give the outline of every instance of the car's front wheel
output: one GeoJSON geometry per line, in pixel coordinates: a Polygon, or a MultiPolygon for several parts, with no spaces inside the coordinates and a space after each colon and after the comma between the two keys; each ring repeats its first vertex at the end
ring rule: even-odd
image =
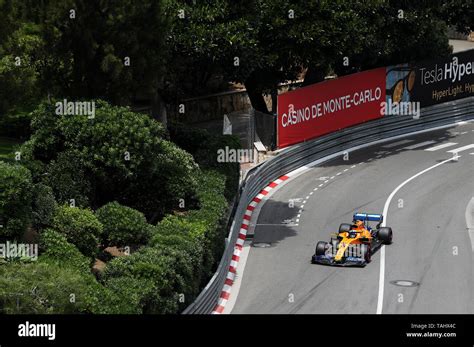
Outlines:
{"type": "Polygon", "coordinates": [[[316,246],[315,254],[318,256],[322,255],[326,255],[325,254],[327,247],[328,243],[323,241],[319,241],[316,246]]]}
{"type": "Polygon", "coordinates": [[[389,227],[381,227],[377,232],[377,238],[383,242],[384,244],[388,244],[392,243],[393,235],[392,229],[389,227]]]}
{"type": "Polygon", "coordinates": [[[345,223],[341,223],[339,229],[339,233],[345,232],[349,232],[351,230],[352,226],[351,224],[345,223]]]}

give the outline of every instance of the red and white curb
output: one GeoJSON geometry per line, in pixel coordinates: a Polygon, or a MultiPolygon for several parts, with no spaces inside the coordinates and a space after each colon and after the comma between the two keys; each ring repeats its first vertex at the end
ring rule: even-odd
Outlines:
{"type": "Polygon", "coordinates": [[[252,214],[255,208],[268,193],[274,188],[285,181],[291,176],[287,175],[284,175],[272,182],[263,189],[253,199],[249,205],[248,205],[244,215],[238,237],[235,245],[233,254],[224,285],[217,304],[212,313],[213,314],[219,314],[223,313],[225,306],[229,299],[231,292],[240,258],[240,256],[246,237],[252,214]]]}

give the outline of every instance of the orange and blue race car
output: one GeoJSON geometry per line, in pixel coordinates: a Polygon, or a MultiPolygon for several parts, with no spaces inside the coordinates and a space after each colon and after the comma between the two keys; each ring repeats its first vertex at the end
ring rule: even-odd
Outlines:
{"type": "Polygon", "coordinates": [[[351,224],[345,223],[341,224],[338,232],[331,238],[330,242],[320,241],[317,243],[315,253],[312,257],[312,263],[323,264],[337,266],[364,266],[371,261],[371,255],[379,249],[384,244],[390,244],[392,241],[393,233],[391,227],[382,227],[383,215],[379,214],[355,213],[351,224]],[[370,222],[378,223],[373,229],[370,225],[370,222]]]}

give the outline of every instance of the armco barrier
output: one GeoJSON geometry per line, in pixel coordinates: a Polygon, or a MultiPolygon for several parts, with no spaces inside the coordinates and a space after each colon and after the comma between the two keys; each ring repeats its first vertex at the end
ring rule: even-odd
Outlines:
{"type": "Polygon", "coordinates": [[[184,310],[182,314],[208,314],[212,313],[218,302],[226,279],[243,218],[248,205],[257,194],[271,182],[291,171],[314,161],[356,146],[401,135],[445,125],[464,120],[474,119],[474,97],[428,107],[421,110],[421,115],[419,119],[414,119],[407,116],[387,116],[383,118],[341,130],[317,139],[295,145],[284,150],[277,156],[265,162],[249,171],[240,189],[240,196],[228,237],[225,250],[217,270],[207,285],[193,303],[184,310]]]}

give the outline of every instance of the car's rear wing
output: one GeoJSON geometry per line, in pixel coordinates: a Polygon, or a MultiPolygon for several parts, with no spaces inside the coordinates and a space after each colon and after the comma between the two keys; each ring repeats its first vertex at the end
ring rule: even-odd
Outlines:
{"type": "Polygon", "coordinates": [[[382,222],[383,220],[383,215],[379,214],[358,213],[357,213],[355,213],[353,217],[353,220],[360,220],[366,222],[364,221],[382,222]]]}

